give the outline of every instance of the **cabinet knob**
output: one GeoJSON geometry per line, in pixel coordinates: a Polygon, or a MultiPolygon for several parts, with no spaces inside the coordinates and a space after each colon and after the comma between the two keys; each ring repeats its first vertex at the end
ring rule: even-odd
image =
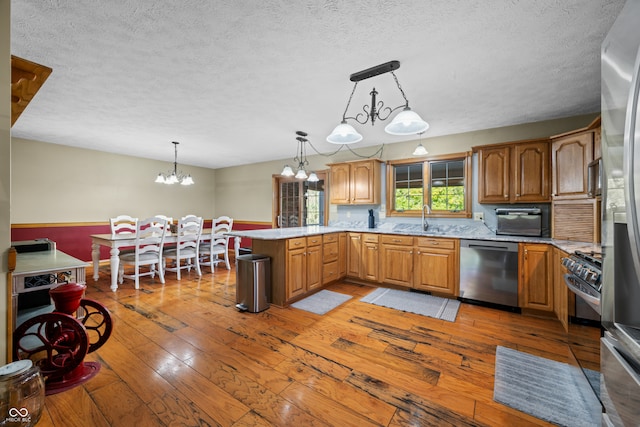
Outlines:
{"type": "Polygon", "coordinates": [[[504,198],[508,198],[508,195],[506,194],[504,194],[504,198]]]}
{"type": "Polygon", "coordinates": [[[516,194],[517,197],[520,197],[520,194],[516,194]]]}

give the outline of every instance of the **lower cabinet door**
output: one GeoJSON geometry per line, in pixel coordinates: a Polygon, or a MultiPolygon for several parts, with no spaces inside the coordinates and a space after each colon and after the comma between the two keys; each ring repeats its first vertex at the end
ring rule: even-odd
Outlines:
{"type": "Polygon", "coordinates": [[[307,263],[306,248],[303,248],[297,249],[292,249],[287,252],[287,261],[286,296],[287,300],[305,293],[307,289],[306,285],[307,263]]]}
{"type": "Polygon", "coordinates": [[[387,283],[410,287],[413,285],[413,247],[389,245],[383,244],[381,247],[380,261],[381,259],[381,278],[382,282],[387,283]]]}
{"type": "Polygon", "coordinates": [[[418,248],[415,255],[414,270],[415,268],[414,288],[426,291],[432,291],[444,294],[455,296],[456,292],[457,271],[456,252],[451,250],[430,249],[424,249],[418,248]]]}
{"type": "Polygon", "coordinates": [[[372,243],[364,242],[362,245],[362,272],[361,278],[367,280],[375,282],[379,282],[379,272],[378,243],[372,243]]]}
{"type": "Polygon", "coordinates": [[[306,276],[306,290],[309,291],[322,286],[322,272],[323,270],[322,245],[307,247],[306,260],[307,273],[306,276]]]}

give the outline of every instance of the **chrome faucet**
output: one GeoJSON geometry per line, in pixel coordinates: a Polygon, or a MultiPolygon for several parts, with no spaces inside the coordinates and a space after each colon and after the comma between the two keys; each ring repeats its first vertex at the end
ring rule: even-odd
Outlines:
{"type": "Polygon", "coordinates": [[[429,215],[431,214],[431,209],[429,205],[428,204],[424,204],[422,210],[422,229],[423,231],[427,231],[429,225],[426,219],[425,212],[429,215]]]}

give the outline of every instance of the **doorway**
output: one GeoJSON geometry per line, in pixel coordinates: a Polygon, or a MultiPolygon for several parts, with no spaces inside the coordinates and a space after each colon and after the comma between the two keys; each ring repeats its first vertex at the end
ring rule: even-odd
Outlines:
{"type": "Polygon", "coordinates": [[[326,225],[328,218],[328,205],[326,201],[326,190],[327,176],[326,172],[316,172],[319,180],[315,182],[280,176],[274,176],[274,195],[273,224],[274,228],[284,228],[317,225],[326,225]]]}

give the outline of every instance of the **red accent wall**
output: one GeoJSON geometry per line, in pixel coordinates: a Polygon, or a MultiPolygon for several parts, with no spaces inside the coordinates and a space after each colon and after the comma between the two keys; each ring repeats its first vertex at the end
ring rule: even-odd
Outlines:
{"type": "MultiPolygon", "coordinates": [[[[47,238],[55,242],[57,249],[83,261],[91,261],[91,240],[90,235],[95,234],[99,234],[110,233],[110,226],[107,224],[104,225],[52,226],[36,226],[32,228],[11,228],[11,240],[16,241],[29,240],[41,238],[47,238]]],[[[101,247],[101,259],[109,259],[109,249],[105,247],[101,247]]]]}
{"type": "MultiPolygon", "coordinates": [[[[100,225],[94,225],[36,226],[28,228],[11,227],[11,240],[15,241],[30,240],[42,238],[47,238],[55,242],[57,249],[83,261],[91,262],[91,240],[90,235],[110,233],[110,228],[108,224],[100,225]]],[[[246,221],[241,223],[234,223],[233,230],[243,230],[266,229],[272,228],[270,224],[260,223],[251,223],[246,221]]],[[[109,259],[109,249],[105,247],[101,247],[100,259],[109,259]]],[[[243,238],[241,241],[241,247],[246,248],[251,248],[251,239],[243,238]]],[[[211,228],[211,221],[205,221],[204,228],[211,228]]]]}
{"type": "MultiPolygon", "coordinates": [[[[261,223],[250,223],[246,222],[240,223],[236,223],[234,222],[233,226],[233,230],[242,231],[247,230],[266,229],[270,229],[273,227],[269,224],[261,223]]],[[[252,242],[250,238],[241,238],[241,248],[252,248],[252,242]]]]}

